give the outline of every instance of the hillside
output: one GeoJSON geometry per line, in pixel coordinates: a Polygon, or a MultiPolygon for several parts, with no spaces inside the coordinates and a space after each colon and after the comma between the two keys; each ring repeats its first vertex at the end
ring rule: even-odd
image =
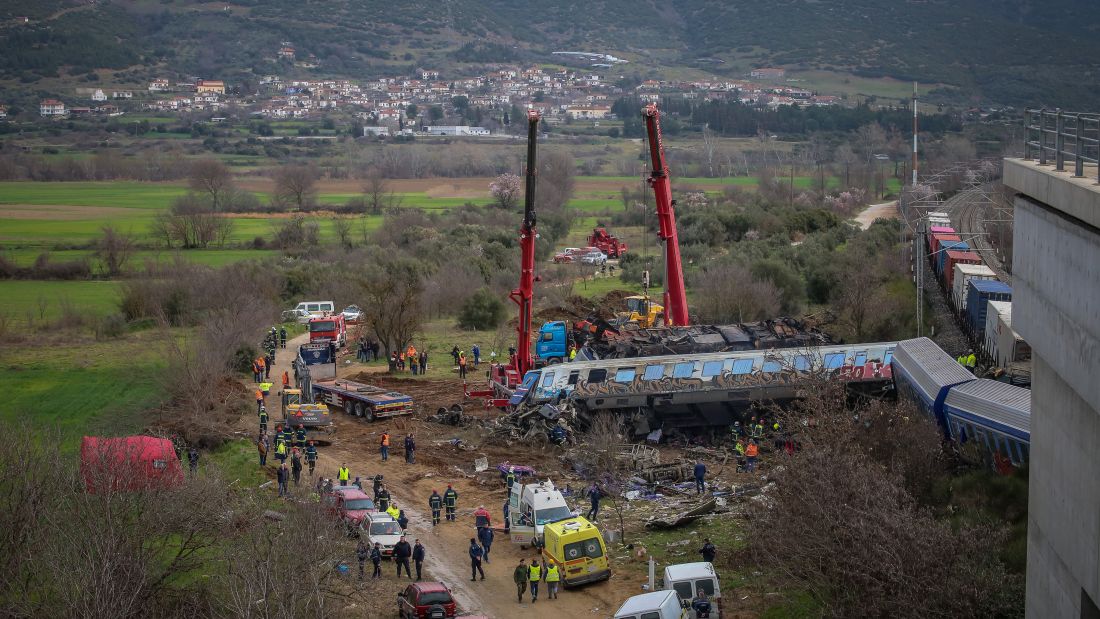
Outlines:
{"type": "Polygon", "coordinates": [[[215,76],[241,84],[254,76],[274,73],[368,78],[422,66],[446,70],[493,62],[550,62],[554,50],[586,50],[612,53],[633,61],[615,71],[634,77],[667,77],[674,71],[740,76],[753,66],[775,65],[804,70],[826,69],[870,77],[884,76],[952,86],[940,94],[961,103],[969,100],[1020,105],[1088,107],[1088,94],[1100,83],[1100,4],[1079,0],[801,0],[748,1],[744,0],[562,0],[534,5],[506,0],[408,0],[399,4],[372,0],[233,0],[213,3],[190,0],[0,0],[0,78],[21,81],[29,90],[41,78],[86,74],[95,69],[113,69],[116,81],[137,83],[159,74],[215,76]],[[275,57],[283,40],[295,45],[299,66],[275,57]]]}

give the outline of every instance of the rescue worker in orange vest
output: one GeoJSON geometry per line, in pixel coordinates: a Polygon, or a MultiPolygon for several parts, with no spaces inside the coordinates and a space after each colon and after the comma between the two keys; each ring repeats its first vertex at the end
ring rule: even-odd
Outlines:
{"type": "Polygon", "coordinates": [[[749,472],[754,471],[758,453],[758,447],[755,440],[750,440],[748,445],[745,449],[746,463],[746,467],[749,472]]]}
{"type": "Polygon", "coordinates": [[[387,461],[388,457],[390,442],[390,437],[388,432],[383,432],[381,436],[380,447],[381,457],[382,461],[387,461]]]}
{"type": "Polygon", "coordinates": [[[467,371],[467,360],[464,352],[461,352],[459,356],[459,373],[460,379],[465,380],[467,371]]]}
{"type": "Polygon", "coordinates": [[[282,381],[283,389],[286,390],[290,383],[289,375],[287,371],[284,370],[282,377],[282,381]]]}
{"type": "Polygon", "coordinates": [[[257,409],[258,413],[265,408],[265,402],[263,393],[260,389],[256,389],[255,394],[256,401],[257,405],[257,409]]]}

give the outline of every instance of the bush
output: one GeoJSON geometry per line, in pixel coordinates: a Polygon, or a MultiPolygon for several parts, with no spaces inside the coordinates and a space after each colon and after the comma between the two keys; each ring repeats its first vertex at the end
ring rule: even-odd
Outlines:
{"type": "Polygon", "coordinates": [[[458,317],[459,328],[470,330],[484,330],[495,329],[503,322],[505,314],[504,304],[493,292],[486,288],[481,288],[464,303],[458,317]]]}
{"type": "Polygon", "coordinates": [[[125,316],[119,313],[114,313],[100,319],[96,326],[96,340],[110,339],[114,339],[122,336],[126,331],[128,326],[125,316]]]}

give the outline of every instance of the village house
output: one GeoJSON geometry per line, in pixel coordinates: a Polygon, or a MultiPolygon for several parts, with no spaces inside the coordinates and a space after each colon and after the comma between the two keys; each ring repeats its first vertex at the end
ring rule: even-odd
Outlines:
{"type": "Polygon", "coordinates": [[[195,87],[196,92],[201,93],[215,93],[224,95],[226,91],[226,87],[224,82],[220,80],[200,80],[196,82],[195,87]]]}
{"type": "Polygon", "coordinates": [[[295,59],[296,52],[294,47],[290,46],[284,46],[279,49],[278,54],[279,58],[284,59],[291,60],[295,59]]]}
{"type": "Polygon", "coordinates": [[[154,92],[166,92],[170,90],[170,85],[167,79],[156,79],[151,81],[148,87],[148,90],[154,92]]]}
{"type": "Polygon", "coordinates": [[[95,89],[91,96],[91,100],[97,102],[105,102],[108,98],[104,91],[101,89],[95,89]]]}
{"type": "Polygon", "coordinates": [[[133,92],[128,90],[122,91],[112,91],[112,99],[132,99],[133,95],[133,92]]]}
{"type": "Polygon", "coordinates": [[[610,106],[590,106],[588,107],[571,107],[566,110],[567,117],[574,119],[599,120],[608,118],[610,114],[610,106]]]}
{"type": "Polygon", "coordinates": [[[67,114],[67,110],[64,103],[55,99],[46,99],[41,101],[40,106],[40,115],[44,117],[59,116],[63,116],[67,114]]]}
{"type": "Polygon", "coordinates": [[[6,118],[8,114],[7,108],[4,106],[0,106],[0,119],[6,118]]]}

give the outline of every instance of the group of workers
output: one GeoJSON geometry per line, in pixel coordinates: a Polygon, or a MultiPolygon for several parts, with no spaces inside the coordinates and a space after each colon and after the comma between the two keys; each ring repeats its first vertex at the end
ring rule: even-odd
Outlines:
{"type": "Polygon", "coordinates": [[[419,351],[410,343],[405,351],[393,351],[390,356],[389,361],[389,368],[391,372],[395,372],[399,371],[403,372],[407,369],[414,375],[422,374],[426,373],[428,365],[428,355],[427,351],[419,351]]]}
{"type": "Polygon", "coordinates": [[[967,369],[972,373],[975,373],[977,360],[973,350],[969,348],[966,353],[959,356],[956,359],[959,364],[967,369]]]}

